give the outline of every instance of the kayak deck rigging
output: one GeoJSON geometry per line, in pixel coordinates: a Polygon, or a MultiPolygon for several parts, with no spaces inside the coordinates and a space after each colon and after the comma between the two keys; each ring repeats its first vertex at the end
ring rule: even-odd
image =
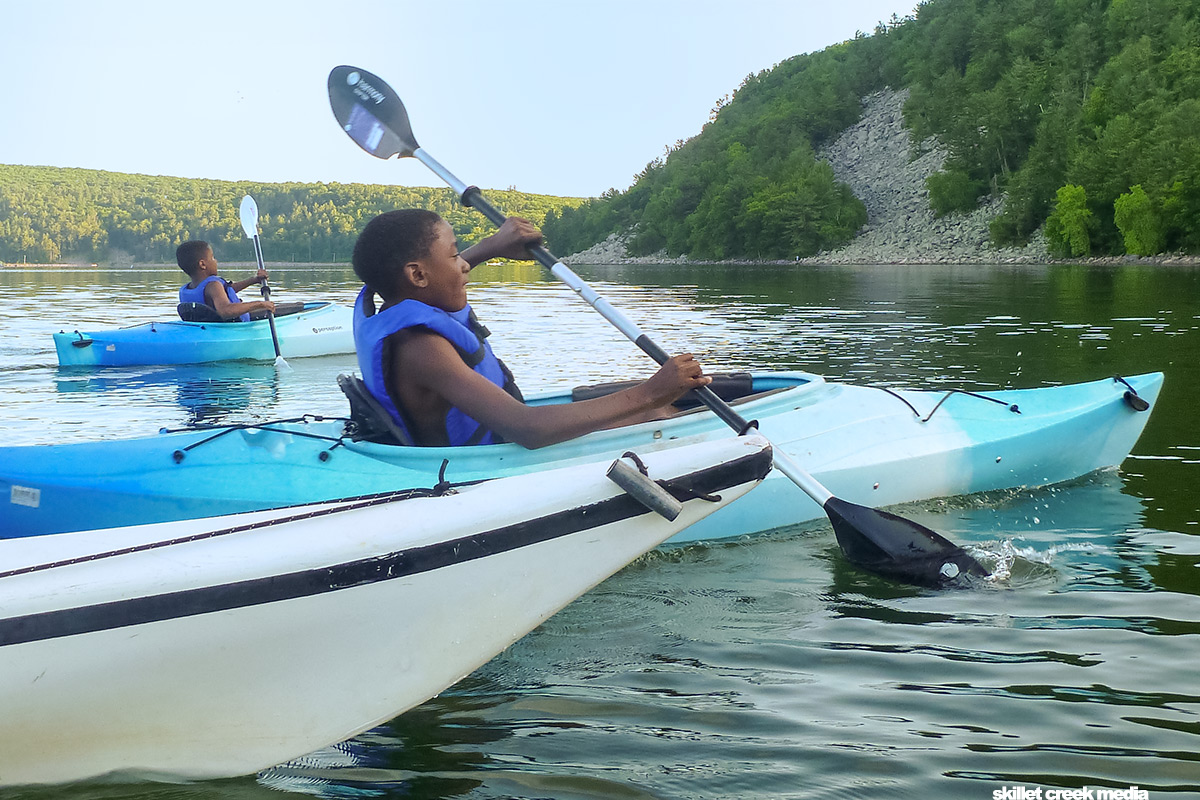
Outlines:
{"type": "MultiPolygon", "coordinates": [[[[306,414],[299,417],[231,425],[193,426],[160,429],[163,434],[213,430],[212,436],[196,441],[174,451],[173,456],[178,464],[188,452],[232,432],[248,430],[282,433],[334,443],[318,457],[324,461],[332,451],[348,442],[366,441],[391,447],[417,447],[409,443],[390,441],[380,434],[379,416],[387,413],[366,391],[357,376],[338,375],[338,382],[351,403],[351,415],[347,417],[306,414]],[[285,430],[274,426],[310,422],[342,422],[344,432],[337,436],[289,428],[285,430]]],[[[754,391],[750,373],[715,374],[713,386],[718,395],[731,404],[753,401],[787,390],[786,386],[754,391]]],[[[929,412],[923,415],[911,402],[897,391],[888,387],[868,386],[892,397],[909,408],[921,423],[928,423],[952,396],[961,395],[1005,406],[1014,414],[1022,414],[1019,404],[974,391],[954,388],[946,390],[929,412]]],[[[637,380],[576,387],[571,391],[570,403],[602,396],[636,385],[637,380]]],[[[1128,388],[1123,399],[1137,412],[1148,410],[1150,405],[1139,396],[1136,389],[1119,375],[1112,378],[1128,388]]],[[[690,399],[686,396],[676,403],[682,408],[680,414],[704,411],[698,400],[690,399]]]]}
{"type": "MultiPolygon", "coordinates": [[[[357,414],[341,412],[230,424],[178,427],[138,438],[0,448],[0,535],[7,538],[180,519],[288,506],[437,484],[447,474],[456,482],[493,479],[637,450],[647,452],[673,447],[678,441],[729,439],[733,434],[715,415],[689,409],[665,418],[597,432],[534,451],[510,443],[481,447],[422,447],[389,445],[358,424],[357,414]]],[[[779,447],[835,493],[850,502],[876,507],[1011,488],[1049,485],[1122,464],[1150,418],[1129,397],[1153,404],[1163,384],[1161,373],[1021,389],[989,389],[984,392],[897,390],[825,381],[820,375],[798,372],[753,373],[752,394],[730,400],[746,418],[757,418],[779,447]]],[[[753,494],[758,500],[722,511],[686,530],[676,542],[724,539],[808,521],[824,514],[820,505],[800,495],[792,483],[773,474],[753,494]]],[[[529,395],[530,406],[572,402],[570,387],[529,395]]]]}

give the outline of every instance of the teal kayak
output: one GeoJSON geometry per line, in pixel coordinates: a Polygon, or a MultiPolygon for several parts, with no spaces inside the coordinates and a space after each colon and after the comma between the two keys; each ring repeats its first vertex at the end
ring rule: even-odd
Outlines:
{"type": "MultiPolygon", "coordinates": [[[[272,361],[276,358],[269,321],[265,319],[246,322],[192,322],[177,319],[151,322],[118,329],[90,332],[72,331],[52,334],[60,366],[124,366],[162,364],[186,364],[242,360],[272,361]]],[[[276,316],[275,325],[281,353],[284,359],[354,352],[351,309],[326,302],[304,303],[297,312],[276,316]]]]}
{"type": "MultiPolygon", "coordinates": [[[[311,417],[250,425],[183,430],[127,440],[0,448],[0,537],[16,537],[227,514],[381,492],[529,473],[609,457],[733,435],[711,411],[696,409],[665,419],[591,434],[542,449],[528,450],[514,444],[456,448],[410,447],[355,440],[347,420],[311,417]]],[[[761,432],[841,499],[873,507],[1001,489],[1054,484],[1122,463],[1144,428],[1164,380],[1161,372],[1069,385],[983,392],[895,390],[836,383],[803,371],[746,374],[744,396],[730,401],[744,418],[758,421],[761,432]]],[[[725,539],[823,517],[824,510],[775,470],[751,495],[682,532],[671,541],[725,539]]],[[[571,391],[531,396],[530,404],[570,403],[571,391]]]]}

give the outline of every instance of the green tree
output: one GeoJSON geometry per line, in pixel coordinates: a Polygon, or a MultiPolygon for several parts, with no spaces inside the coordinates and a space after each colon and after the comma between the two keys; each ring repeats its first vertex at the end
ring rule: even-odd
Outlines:
{"type": "Polygon", "coordinates": [[[1115,202],[1115,222],[1123,236],[1126,251],[1131,254],[1145,256],[1157,254],[1162,251],[1165,239],[1162,218],[1154,203],[1139,184],[1132,187],[1129,192],[1119,196],[1115,202]]]}
{"type": "Polygon", "coordinates": [[[975,209],[978,205],[978,198],[986,192],[986,186],[974,180],[963,170],[954,168],[935,173],[925,180],[929,192],[930,204],[938,217],[953,212],[967,212],[975,209]]]}
{"type": "Polygon", "coordinates": [[[1092,213],[1087,204],[1086,190],[1082,186],[1066,185],[1057,190],[1057,199],[1054,210],[1046,221],[1045,230],[1048,246],[1052,254],[1061,257],[1085,257],[1091,255],[1090,231],[1092,224],[1092,213]]]}

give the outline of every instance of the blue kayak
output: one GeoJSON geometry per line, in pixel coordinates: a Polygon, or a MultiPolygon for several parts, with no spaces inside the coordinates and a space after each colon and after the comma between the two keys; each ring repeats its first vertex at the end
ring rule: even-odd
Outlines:
{"type": "MultiPolygon", "coordinates": [[[[346,420],[318,418],[185,430],[126,440],[0,448],[0,537],[16,537],[226,514],[388,491],[524,474],[619,455],[733,435],[711,411],[696,409],[665,419],[591,434],[542,449],[528,450],[514,444],[456,448],[410,447],[356,440],[346,420]]],[[[745,396],[731,401],[743,418],[758,420],[762,433],[841,499],[873,507],[1008,488],[1054,484],[1122,463],[1144,428],[1164,380],[1161,373],[1059,386],[982,392],[894,390],[835,383],[802,371],[745,375],[745,396]]],[[[824,517],[824,511],[776,470],[751,495],[688,529],[672,541],[727,538],[824,517]]],[[[571,403],[571,391],[531,396],[530,404],[571,403]]]]}
{"type": "MultiPolygon", "coordinates": [[[[276,357],[269,321],[265,319],[242,322],[193,322],[176,319],[151,322],[118,329],[90,332],[60,332],[53,335],[59,363],[63,366],[124,366],[160,364],[187,364],[242,360],[272,361],[276,357]]],[[[354,352],[351,309],[326,302],[304,303],[297,312],[276,316],[275,326],[281,354],[285,359],[354,352]]]]}

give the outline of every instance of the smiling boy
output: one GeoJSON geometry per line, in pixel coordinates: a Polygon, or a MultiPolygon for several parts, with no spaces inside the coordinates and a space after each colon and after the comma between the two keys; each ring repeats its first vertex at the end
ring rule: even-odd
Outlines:
{"type": "Polygon", "coordinates": [[[357,240],[352,259],[355,272],[365,284],[355,303],[354,333],[359,366],[368,389],[417,444],[430,446],[488,444],[507,440],[534,449],[598,430],[669,415],[671,404],[689,390],[711,382],[689,353],[668,360],[653,377],[634,387],[599,398],[562,405],[526,406],[506,366],[495,356],[467,300],[466,286],[471,268],[492,258],[531,259],[527,246],[541,241],[540,233],[528,221],[511,216],[494,235],[460,253],[452,227],[432,211],[400,210],[383,213],[369,222],[357,240]],[[384,302],[376,311],[375,295],[384,302]]]}

